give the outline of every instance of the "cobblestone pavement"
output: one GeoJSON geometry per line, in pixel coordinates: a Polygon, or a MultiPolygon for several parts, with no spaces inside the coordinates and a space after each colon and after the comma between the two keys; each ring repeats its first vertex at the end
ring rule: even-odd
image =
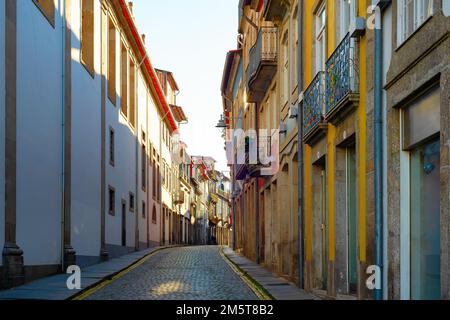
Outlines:
{"type": "Polygon", "coordinates": [[[87,298],[87,300],[209,300],[256,300],[256,296],[223,259],[219,252],[219,247],[213,246],[202,246],[198,247],[180,247],[163,250],[152,256],[141,265],[87,298]]]}

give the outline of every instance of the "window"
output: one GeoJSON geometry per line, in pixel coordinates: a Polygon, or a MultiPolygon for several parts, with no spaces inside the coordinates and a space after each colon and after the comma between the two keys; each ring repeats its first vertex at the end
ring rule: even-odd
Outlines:
{"type": "Polygon", "coordinates": [[[433,0],[398,0],[398,44],[400,44],[404,41],[416,30],[425,22],[425,20],[433,14],[433,0]]]}
{"type": "Polygon", "coordinates": [[[115,190],[114,188],[110,186],[109,189],[109,208],[108,210],[110,215],[114,216],[115,214],[115,190]]]}
{"type": "Polygon", "coordinates": [[[156,168],[155,160],[153,158],[152,173],[152,192],[153,198],[156,198],[157,194],[156,193],[156,174],[157,176],[156,170],[157,166],[156,168]]]}
{"type": "Polygon", "coordinates": [[[289,33],[286,31],[283,37],[282,45],[283,51],[283,69],[282,74],[283,80],[283,98],[282,100],[283,106],[288,102],[289,96],[289,33]]]}
{"type": "Polygon", "coordinates": [[[353,16],[353,8],[354,1],[350,0],[340,0],[340,31],[340,39],[343,40],[345,36],[346,36],[350,29],[351,19],[353,16]]]}
{"type": "Polygon", "coordinates": [[[130,122],[131,126],[135,127],[135,120],[136,122],[135,115],[135,106],[136,102],[135,85],[136,84],[135,77],[135,67],[134,63],[130,60],[130,70],[129,68],[130,76],[130,98],[129,102],[130,106],[130,122]]]}
{"type": "Polygon", "coordinates": [[[142,217],[145,218],[146,218],[146,204],[143,200],[142,205],[142,217]]]}
{"type": "Polygon", "coordinates": [[[55,23],[55,7],[54,0],[33,0],[33,1],[43,14],[50,23],[53,27],[55,23]]]}
{"type": "Polygon", "coordinates": [[[129,194],[129,210],[130,212],[134,212],[135,210],[135,197],[133,193],[131,191],[129,194]]]}
{"type": "Polygon", "coordinates": [[[316,43],[315,47],[316,61],[316,72],[325,71],[326,47],[326,8],[324,4],[317,13],[316,20],[316,43]]]}
{"type": "Polygon", "coordinates": [[[157,200],[160,201],[161,199],[161,169],[159,163],[159,155],[158,157],[157,174],[157,200]]]}
{"type": "Polygon", "coordinates": [[[153,206],[152,215],[152,223],[155,224],[157,223],[157,217],[156,208],[157,207],[153,206]]]}
{"type": "Polygon", "coordinates": [[[81,61],[89,73],[94,77],[94,0],[82,0],[81,3],[81,61]]]}
{"type": "Polygon", "coordinates": [[[410,149],[428,139],[439,134],[441,127],[440,98],[440,91],[438,87],[433,87],[424,93],[411,104],[403,110],[403,134],[404,138],[403,145],[405,149],[410,149]]]}
{"type": "Polygon", "coordinates": [[[122,44],[121,47],[121,110],[122,114],[126,117],[128,117],[128,79],[128,53],[126,48],[124,44],[122,44]]]}
{"type": "Polygon", "coordinates": [[[109,19],[108,26],[108,37],[109,41],[108,52],[108,97],[113,104],[116,105],[116,30],[113,23],[111,19],[109,19]]]}
{"type": "Polygon", "coordinates": [[[147,166],[147,156],[146,151],[145,140],[146,136],[144,132],[142,132],[142,139],[143,141],[141,153],[141,184],[142,188],[145,192],[146,189],[147,181],[147,174],[146,170],[147,166]]]}
{"type": "Polygon", "coordinates": [[[114,129],[110,128],[109,135],[110,154],[109,152],[110,159],[110,165],[113,166],[115,165],[115,134],[114,129]]]}
{"type": "Polygon", "coordinates": [[[297,75],[298,63],[298,7],[296,7],[296,8],[293,15],[292,21],[292,25],[294,29],[292,33],[292,43],[295,44],[291,46],[292,54],[291,52],[292,57],[292,61],[293,61],[291,69],[292,70],[291,74],[293,75],[291,78],[291,90],[294,91],[297,86],[297,77],[294,75],[297,75]]]}

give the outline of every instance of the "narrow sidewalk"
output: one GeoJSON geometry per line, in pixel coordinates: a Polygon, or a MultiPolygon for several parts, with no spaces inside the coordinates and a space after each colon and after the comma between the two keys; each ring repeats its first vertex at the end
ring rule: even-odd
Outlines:
{"type": "Polygon", "coordinates": [[[66,282],[71,274],[59,274],[39,279],[34,281],[11,289],[0,291],[0,300],[66,300],[100,283],[105,280],[110,278],[151,254],[161,250],[174,247],[175,246],[166,246],[162,247],[157,247],[135,252],[97,264],[81,269],[81,290],[68,290],[66,282]]]}
{"type": "Polygon", "coordinates": [[[275,275],[263,267],[235,252],[230,247],[224,247],[223,252],[227,258],[233,262],[236,266],[244,272],[251,278],[259,284],[276,300],[317,300],[318,298],[314,297],[286,280],[275,275]]]}

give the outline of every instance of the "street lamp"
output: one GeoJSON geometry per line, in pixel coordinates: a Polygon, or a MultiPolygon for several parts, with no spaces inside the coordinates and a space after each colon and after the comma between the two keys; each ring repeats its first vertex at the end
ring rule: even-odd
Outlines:
{"type": "Polygon", "coordinates": [[[237,117],[231,117],[225,116],[222,114],[221,113],[217,126],[216,124],[216,128],[220,129],[224,129],[228,128],[227,124],[226,124],[225,120],[239,120],[243,118],[241,116],[237,117]]]}

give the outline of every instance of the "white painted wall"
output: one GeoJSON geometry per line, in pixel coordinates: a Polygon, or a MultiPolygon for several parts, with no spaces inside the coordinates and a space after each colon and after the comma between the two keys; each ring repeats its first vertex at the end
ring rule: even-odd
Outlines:
{"type": "MultiPolygon", "coordinates": [[[[149,210],[151,216],[153,211],[153,207],[155,206],[157,214],[157,222],[158,223],[154,224],[150,216],[149,226],[150,240],[154,243],[159,243],[161,239],[162,224],[161,223],[161,205],[157,201],[153,200],[152,180],[153,178],[152,172],[153,168],[149,168],[149,191],[150,197],[149,210]]],[[[159,124],[159,117],[157,108],[155,103],[156,99],[151,95],[148,95],[148,125],[149,131],[148,133],[150,141],[153,147],[159,152],[159,141],[160,137],[159,124]]]]}
{"type": "MultiPolygon", "coordinates": [[[[72,244],[78,255],[87,256],[98,256],[100,251],[100,200],[101,184],[100,180],[101,160],[101,98],[100,94],[101,88],[101,79],[99,75],[100,65],[100,45],[95,45],[95,75],[94,80],[80,62],[80,5],[79,1],[72,1],[72,19],[71,24],[73,32],[72,37],[72,140],[72,185],[71,200],[72,244]]],[[[95,0],[95,44],[100,43],[100,3],[95,0]]]]}
{"type": "MultiPolygon", "coordinates": [[[[4,232],[5,228],[4,209],[5,208],[4,203],[5,184],[4,177],[5,167],[4,169],[5,153],[4,155],[5,147],[5,79],[5,63],[4,65],[5,57],[5,1],[1,1],[0,4],[0,248],[3,248],[4,244],[4,232]]],[[[0,265],[2,265],[2,261],[0,261],[0,265]]]]}
{"type": "Polygon", "coordinates": [[[142,166],[141,162],[142,156],[142,145],[145,145],[147,154],[147,165],[148,163],[148,145],[146,141],[142,139],[142,132],[144,132],[147,140],[148,140],[147,117],[147,89],[141,74],[139,71],[138,76],[138,121],[137,119],[138,127],[138,132],[139,142],[137,163],[138,167],[138,181],[137,185],[138,193],[138,210],[139,242],[146,244],[147,242],[147,218],[151,218],[149,215],[147,194],[148,186],[148,180],[147,183],[147,190],[142,190],[142,166]],[[142,202],[144,201],[146,205],[146,212],[142,213],[142,202]]]}
{"type": "MultiPolygon", "coordinates": [[[[106,233],[106,244],[121,246],[122,214],[122,199],[127,203],[126,217],[126,224],[127,228],[126,237],[126,243],[128,247],[135,248],[135,224],[136,226],[135,216],[136,212],[129,212],[129,192],[134,193],[136,198],[136,176],[135,172],[136,150],[136,139],[134,129],[130,125],[127,118],[122,115],[120,111],[121,104],[120,95],[121,76],[120,71],[121,48],[120,35],[117,30],[116,39],[116,88],[117,96],[116,105],[115,107],[107,97],[106,102],[106,129],[108,133],[111,126],[115,132],[115,165],[113,168],[107,160],[106,175],[106,191],[109,185],[115,188],[116,192],[116,211],[115,216],[106,215],[106,223],[105,227],[106,233]]],[[[107,150],[109,153],[109,141],[107,141],[107,150]]],[[[139,205],[135,199],[135,206],[139,205]]],[[[108,195],[105,200],[108,202],[108,195]]]]}
{"type": "Polygon", "coordinates": [[[61,19],[59,13],[55,14],[55,28],[53,28],[32,1],[17,1],[17,244],[24,250],[24,265],[42,265],[59,263],[61,239],[61,177],[62,167],[61,154],[62,134],[61,130],[62,102],[61,76],[62,72],[62,44],[61,19]]]}

